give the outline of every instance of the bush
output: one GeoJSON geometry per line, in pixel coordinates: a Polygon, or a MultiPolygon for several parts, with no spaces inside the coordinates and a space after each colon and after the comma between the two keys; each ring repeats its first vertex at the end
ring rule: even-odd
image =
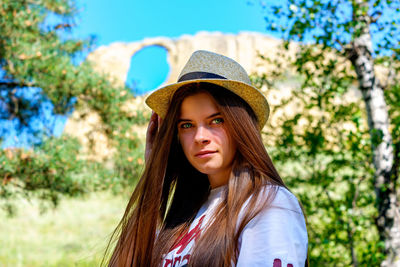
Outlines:
{"type": "Polygon", "coordinates": [[[125,149],[119,151],[115,156],[115,166],[107,166],[101,162],[85,160],[83,155],[81,155],[79,142],[74,138],[63,135],[63,136],[49,138],[33,149],[8,148],[0,151],[0,177],[2,177],[2,181],[0,185],[0,197],[3,201],[3,206],[11,216],[15,211],[11,200],[21,197],[29,199],[34,196],[46,201],[50,201],[53,206],[57,205],[62,195],[69,196],[78,196],[89,192],[107,189],[111,189],[115,192],[120,192],[135,183],[142,169],[143,163],[142,155],[143,151],[137,140],[133,143],[128,141],[125,145],[125,149]]]}

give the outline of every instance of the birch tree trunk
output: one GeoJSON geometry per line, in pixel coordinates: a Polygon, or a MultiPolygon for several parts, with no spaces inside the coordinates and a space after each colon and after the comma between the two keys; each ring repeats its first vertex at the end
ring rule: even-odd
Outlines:
{"type": "Polygon", "coordinates": [[[380,235],[381,240],[385,242],[386,259],[381,266],[400,266],[400,207],[395,188],[396,181],[396,177],[392,176],[393,158],[394,159],[392,138],[389,129],[389,114],[382,86],[375,74],[374,67],[374,61],[372,57],[372,41],[369,27],[371,22],[369,15],[365,12],[361,14],[354,12],[356,10],[360,10],[360,7],[365,6],[365,10],[368,10],[368,2],[361,0],[356,0],[354,4],[359,8],[353,8],[353,17],[357,24],[355,29],[358,33],[352,43],[348,51],[348,56],[355,68],[359,82],[359,87],[362,93],[365,103],[367,112],[369,129],[372,141],[373,162],[375,169],[375,177],[374,184],[376,196],[376,203],[379,214],[376,220],[376,224],[380,235]]]}

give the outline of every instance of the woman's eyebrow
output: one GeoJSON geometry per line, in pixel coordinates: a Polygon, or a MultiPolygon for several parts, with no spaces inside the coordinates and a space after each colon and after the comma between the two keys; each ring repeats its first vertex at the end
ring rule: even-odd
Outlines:
{"type": "Polygon", "coordinates": [[[207,117],[207,119],[220,115],[222,114],[220,112],[216,112],[218,113],[215,113],[207,117]]]}
{"type": "Polygon", "coordinates": [[[180,119],[179,118],[177,122],[179,123],[182,122],[190,121],[192,120],[188,119],[181,118],[180,119]]]}
{"type": "MultiPolygon", "coordinates": [[[[214,113],[210,115],[205,119],[207,119],[217,116],[221,115],[221,113],[219,112],[215,113],[214,113]]],[[[179,123],[182,122],[192,121],[191,119],[179,118],[177,122],[179,123]]]]}

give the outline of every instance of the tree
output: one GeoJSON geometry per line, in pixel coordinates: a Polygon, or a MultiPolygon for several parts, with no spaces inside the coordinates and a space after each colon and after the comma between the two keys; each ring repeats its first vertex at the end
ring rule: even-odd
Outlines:
{"type": "Polygon", "coordinates": [[[31,122],[41,114],[40,110],[43,103],[47,102],[53,104],[53,114],[65,114],[73,108],[74,99],[79,92],[79,87],[73,83],[85,74],[77,73],[82,69],[72,63],[72,58],[83,49],[88,46],[88,42],[79,40],[61,40],[60,33],[70,29],[74,10],[69,1],[12,1],[2,0],[0,8],[0,32],[1,36],[0,57],[1,78],[0,82],[1,102],[1,121],[12,120],[20,130],[26,130],[32,133],[37,132],[41,133],[44,129],[35,129],[31,122]],[[48,17],[53,13],[58,22],[51,26],[48,17]]]}
{"type": "MultiPolygon", "coordinates": [[[[283,4],[264,4],[266,15],[267,29],[280,35],[284,40],[286,49],[289,49],[289,40],[303,43],[293,62],[297,72],[302,76],[302,89],[313,88],[323,85],[328,85],[324,88],[319,88],[320,100],[327,94],[343,95],[343,90],[348,91],[350,87],[343,86],[343,82],[354,77],[358,80],[358,88],[361,92],[364,100],[371,144],[374,173],[373,185],[376,196],[375,201],[378,212],[375,222],[379,232],[380,238],[385,244],[385,253],[387,257],[382,266],[400,265],[400,208],[399,197],[396,187],[398,183],[399,163],[399,98],[400,34],[400,5],[399,1],[383,0],[370,1],[362,0],[339,0],[335,1],[315,0],[288,0],[283,4]],[[377,71],[380,65],[383,75],[379,78],[377,71]],[[326,80],[326,76],[330,82],[324,84],[315,82],[326,80]]],[[[353,257],[352,265],[357,265],[357,258],[353,257]]]]}
{"type": "MultiPolygon", "coordinates": [[[[76,10],[73,0],[0,0],[0,123],[12,122],[18,131],[29,133],[32,149],[9,149],[0,151],[0,177],[4,178],[0,186],[0,197],[7,198],[19,192],[41,192],[42,196],[56,203],[58,194],[67,194],[71,195],[109,186],[134,182],[142,164],[142,145],[132,132],[131,125],[145,122],[142,112],[129,113],[123,109],[123,104],[133,97],[130,88],[115,86],[107,76],[94,72],[90,62],[79,62],[83,52],[91,48],[92,40],[74,40],[67,35],[73,27],[76,10]],[[84,106],[100,115],[102,131],[110,138],[112,146],[116,148],[112,163],[113,169],[107,168],[99,162],[91,162],[80,156],[79,144],[67,136],[54,137],[52,124],[44,120],[50,116],[60,115],[67,116],[73,109],[84,106]],[[126,134],[130,134],[130,138],[126,138],[126,134]]],[[[10,131],[9,127],[1,127],[1,137],[10,131]]]]}

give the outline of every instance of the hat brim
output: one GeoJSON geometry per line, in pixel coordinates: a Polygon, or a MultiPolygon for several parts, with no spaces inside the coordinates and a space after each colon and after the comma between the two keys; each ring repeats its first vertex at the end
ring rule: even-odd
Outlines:
{"type": "Polygon", "coordinates": [[[240,81],[221,79],[195,79],[193,80],[184,81],[165,86],[151,93],[147,98],[145,102],[150,108],[162,118],[164,118],[167,112],[172,97],[179,88],[185,85],[193,83],[204,82],[217,85],[229,90],[236,94],[250,105],[258,119],[260,129],[263,128],[269,116],[269,112],[270,112],[268,103],[264,95],[256,88],[250,85],[240,81]]]}

